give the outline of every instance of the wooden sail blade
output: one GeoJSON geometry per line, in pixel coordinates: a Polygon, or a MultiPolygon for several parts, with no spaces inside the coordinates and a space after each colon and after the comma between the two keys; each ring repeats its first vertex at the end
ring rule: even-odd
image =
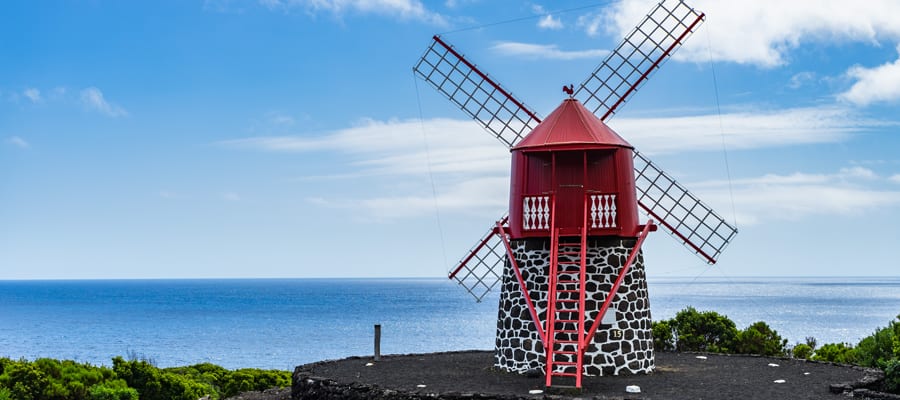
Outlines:
{"type": "Polygon", "coordinates": [[[434,87],[508,147],[511,147],[541,122],[539,117],[511,94],[470,62],[438,36],[434,36],[433,41],[414,68],[415,73],[434,87]]]}
{"type": "Polygon", "coordinates": [[[704,14],[697,12],[682,1],[663,0],[645,18],[578,88],[574,96],[585,106],[604,121],[613,116],[620,108],[674,52],[704,19],[704,14]]]}
{"type": "Polygon", "coordinates": [[[737,233],[737,229],[728,223],[711,209],[640,153],[635,150],[634,159],[635,181],[639,206],[652,218],[658,220],[665,230],[708,263],[713,264],[727,245],[737,233]]]}

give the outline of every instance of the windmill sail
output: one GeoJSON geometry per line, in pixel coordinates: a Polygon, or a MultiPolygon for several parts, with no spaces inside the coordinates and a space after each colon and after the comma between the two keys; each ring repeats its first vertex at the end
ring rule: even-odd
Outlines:
{"type": "Polygon", "coordinates": [[[503,88],[466,59],[438,36],[434,36],[433,41],[414,68],[415,72],[479,123],[508,147],[511,147],[535,127],[540,121],[539,117],[503,88]]]}
{"type": "Polygon", "coordinates": [[[449,278],[456,280],[463,287],[479,302],[496,287],[502,278],[503,268],[506,258],[506,251],[501,234],[497,228],[507,223],[508,216],[504,215],[495,225],[491,227],[480,242],[474,246],[449,274],[449,278]]]}
{"type": "Polygon", "coordinates": [[[693,250],[702,258],[711,264],[715,263],[719,255],[737,232],[736,228],[729,224],[711,209],[636,150],[634,154],[635,181],[639,206],[649,215],[660,221],[667,232],[693,250]]]}
{"type": "Polygon", "coordinates": [[[682,1],[661,1],[645,18],[579,87],[574,96],[585,106],[604,121],[611,117],[661,65],[703,21],[705,15],[694,10],[682,1]]]}

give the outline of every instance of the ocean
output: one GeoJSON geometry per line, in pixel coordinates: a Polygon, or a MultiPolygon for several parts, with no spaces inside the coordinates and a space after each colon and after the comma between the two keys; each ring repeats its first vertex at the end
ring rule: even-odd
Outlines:
{"type": "MultiPolygon", "coordinates": [[[[232,369],[247,367],[285,369],[314,361],[372,354],[374,324],[382,325],[382,354],[411,353],[493,348],[497,294],[478,304],[461,288],[446,279],[209,279],[187,280],[0,281],[0,357],[25,358],[53,357],[109,366],[114,355],[143,357],[162,367],[211,362],[232,369]]],[[[653,320],[670,318],[686,306],[716,311],[731,318],[740,329],[762,319],[793,344],[812,336],[821,344],[832,342],[855,343],[900,315],[900,277],[807,278],[650,278],[648,282],[653,320]]]]}

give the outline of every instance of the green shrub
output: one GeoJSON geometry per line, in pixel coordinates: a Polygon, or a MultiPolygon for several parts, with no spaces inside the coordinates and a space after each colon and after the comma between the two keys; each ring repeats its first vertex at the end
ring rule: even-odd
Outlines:
{"type": "Polygon", "coordinates": [[[884,387],[886,391],[897,394],[900,394],[900,359],[893,359],[885,364],[884,371],[885,375],[884,382],[884,387]]]}
{"type": "Polygon", "coordinates": [[[223,384],[224,396],[229,397],[247,391],[260,391],[274,387],[285,387],[290,385],[291,381],[291,374],[287,371],[247,369],[242,369],[233,372],[223,384]]]}
{"type": "Polygon", "coordinates": [[[6,387],[9,390],[10,398],[18,400],[42,400],[43,391],[50,385],[50,379],[34,364],[24,360],[19,361],[10,362],[5,365],[3,374],[0,377],[0,386],[6,387]]]}
{"type": "Polygon", "coordinates": [[[675,335],[671,325],[672,321],[670,320],[664,320],[652,323],[652,332],[654,347],[655,350],[660,351],[675,351],[675,335]]]}
{"type": "Polygon", "coordinates": [[[796,345],[792,350],[792,354],[794,358],[801,359],[810,359],[813,353],[813,349],[808,344],[802,343],[796,345]]]}
{"type": "Polygon", "coordinates": [[[89,400],[139,400],[138,392],[135,389],[128,387],[125,381],[119,379],[92,386],[89,391],[89,400]]]}
{"type": "Polygon", "coordinates": [[[786,354],[787,339],[781,338],[779,334],[768,326],[765,322],[760,321],[754,323],[745,329],[739,332],[736,339],[734,348],[735,352],[742,354],[755,354],[769,356],[781,356],[786,354]]]}
{"type": "Polygon", "coordinates": [[[673,325],[675,333],[675,348],[679,351],[701,351],[721,353],[731,352],[738,332],[734,323],[726,317],[712,311],[699,312],[691,306],[677,313],[673,321],[673,325]]]}
{"type": "Polygon", "coordinates": [[[856,360],[855,350],[851,345],[843,343],[828,343],[816,350],[811,360],[819,361],[823,361],[847,364],[853,364],[856,360]]]}
{"type": "Polygon", "coordinates": [[[877,367],[894,358],[893,346],[894,342],[893,327],[889,326],[884,328],[877,329],[873,334],[862,339],[856,347],[856,358],[855,362],[866,367],[877,367]]]}

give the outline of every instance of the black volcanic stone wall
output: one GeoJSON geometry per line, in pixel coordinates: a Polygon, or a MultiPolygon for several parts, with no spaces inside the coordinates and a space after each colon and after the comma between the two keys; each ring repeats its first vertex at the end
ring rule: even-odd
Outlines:
{"type": "MultiPolygon", "coordinates": [[[[650,373],[654,366],[649,303],[642,255],[639,254],[624,280],[607,313],[616,315],[613,326],[601,326],[585,355],[583,373],[590,375],[617,375],[621,373],[650,373]]],[[[495,347],[495,366],[511,372],[524,372],[535,369],[544,370],[545,351],[512,268],[508,260],[504,270],[500,299],[495,347]]],[[[590,238],[588,242],[586,271],[587,311],[584,331],[588,330],[626,260],[636,240],[616,238],[590,238]]],[[[541,322],[546,320],[550,247],[549,238],[516,240],[511,243],[519,267],[541,322]]],[[[566,327],[561,323],[557,328],[574,329],[574,326],[566,327]]]]}

